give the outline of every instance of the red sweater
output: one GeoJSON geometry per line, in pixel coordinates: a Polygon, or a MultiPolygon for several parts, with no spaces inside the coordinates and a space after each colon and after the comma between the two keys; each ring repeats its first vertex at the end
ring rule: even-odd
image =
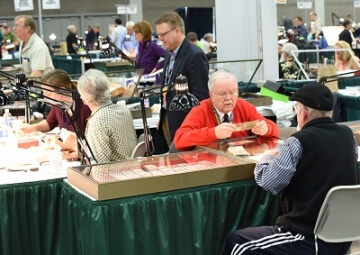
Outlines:
{"type": "MultiPolygon", "coordinates": [[[[201,101],[200,105],[191,110],[176,133],[174,139],[175,147],[180,150],[188,149],[197,145],[207,145],[218,139],[215,135],[215,128],[218,124],[212,106],[211,99],[206,99],[201,101]]],[[[268,133],[263,136],[272,137],[277,137],[279,134],[279,128],[274,122],[265,118],[260,114],[259,114],[254,106],[242,99],[238,99],[235,107],[232,111],[233,118],[232,123],[238,123],[257,120],[264,120],[268,126],[268,133]]],[[[242,137],[250,135],[250,130],[233,132],[231,137],[242,137]]]]}

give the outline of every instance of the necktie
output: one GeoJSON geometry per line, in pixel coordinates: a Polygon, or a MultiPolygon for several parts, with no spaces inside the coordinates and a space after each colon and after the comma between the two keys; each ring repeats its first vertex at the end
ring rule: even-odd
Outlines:
{"type": "Polygon", "coordinates": [[[228,114],[224,114],[223,119],[223,123],[230,123],[229,115],[228,114]]]}

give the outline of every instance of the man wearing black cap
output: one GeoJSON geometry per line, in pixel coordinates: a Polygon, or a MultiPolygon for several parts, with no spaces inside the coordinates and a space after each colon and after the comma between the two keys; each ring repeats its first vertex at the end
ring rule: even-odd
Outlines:
{"type": "MultiPolygon", "coordinates": [[[[298,126],[299,131],[286,140],[278,152],[264,156],[255,169],[255,179],[258,185],[273,194],[281,193],[281,203],[283,214],[277,218],[275,225],[241,229],[233,232],[229,235],[225,247],[225,254],[290,254],[294,255],[301,254],[315,254],[315,241],[313,233],[317,216],[323,201],[327,193],[332,187],[340,185],[352,185],[357,183],[357,148],[352,131],[346,126],[337,124],[331,119],[333,103],[332,93],[327,87],[319,83],[312,83],[302,87],[289,98],[293,101],[297,101],[294,110],[297,114],[298,126]]],[[[328,243],[318,240],[319,254],[344,254],[352,243],[328,243]]]]}

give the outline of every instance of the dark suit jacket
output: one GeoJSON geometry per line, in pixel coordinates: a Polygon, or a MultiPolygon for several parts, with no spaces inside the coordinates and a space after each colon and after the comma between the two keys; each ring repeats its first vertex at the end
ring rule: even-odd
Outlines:
{"type": "Polygon", "coordinates": [[[352,33],[349,30],[345,29],[339,34],[339,40],[346,41],[350,46],[352,49],[352,38],[350,33],[352,33]]]}
{"type": "MultiPolygon", "coordinates": [[[[187,77],[189,91],[200,101],[209,97],[208,82],[208,75],[209,67],[207,59],[203,51],[197,46],[192,44],[185,38],[176,56],[170,81],[170,84],[174,82],[177,75],[181,74],[187,77]]],[[[186,116],[190,110],[184,111],[165,111],[162,108],[160,116],[161,120],[166,113],[168,117],[169,128],[171,137],[173,138],[177,129],[179,128],[186,116]]],[[[170,61],[170,55],[168,51],[165,56],[162,79],[162,85],[164,85],[167,67],[170,61]]],[[[175,91],[169,91],[166,96],[167,107],[176,94],[175,91]]],[[[162,96],[160,100],[163,100],[162,96]]]]}

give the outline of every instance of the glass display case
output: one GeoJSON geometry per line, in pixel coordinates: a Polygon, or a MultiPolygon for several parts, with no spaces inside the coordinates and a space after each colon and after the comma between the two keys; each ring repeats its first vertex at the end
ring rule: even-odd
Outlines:
{"type": "Polygon", "coordinates": [[[200,186],[252,178],[253,176],[254,162],[249,160],[202,148],[198,150],[158,156],[126,160],[122,161],[68,168],[68,182],[78,188],[97,200],[103,200],[166,191],[200,186]]]}
{"type": "Polygon", "coordinates": [[[282,143],[284,141],[277,137],[270,137],[252,136],[247,137],[243,137],[226,139],[217,141],[205,146],[200,146],[205,148],[214,150],[236,156],[242,156],[240,157],[256,160],[263,155],[273,149],[278,148],[282,143]]]}

